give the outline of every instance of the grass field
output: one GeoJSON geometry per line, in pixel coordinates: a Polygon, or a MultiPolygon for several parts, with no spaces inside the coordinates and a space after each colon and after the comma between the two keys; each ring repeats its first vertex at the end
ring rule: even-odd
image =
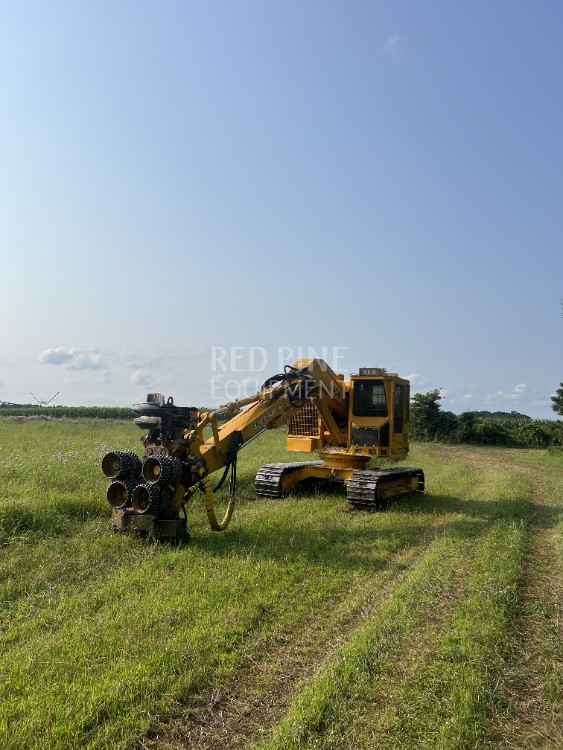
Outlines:
{"type": "Polygon", "coordinates": [[[272,432],[240,453],[240,503],[232,526],[222,535],[210,531],[198,502],[189,510],[193,537],[188,547],[174,549],[111,533],[99,460],[109,448],[138,448],[138,430],[126,423],[0,423],[0,748],[252,748],[284,750],[288,748],[563,748],[563,458],[538,451],[417,445],[407,463],[425,468],[428,496],[410,498],[383,514],[350,513],[341,494],[301,494],[282,501],[254,500],[253,473],[261,463],[300,457],[285,451],[283,432],[272,432]]]}

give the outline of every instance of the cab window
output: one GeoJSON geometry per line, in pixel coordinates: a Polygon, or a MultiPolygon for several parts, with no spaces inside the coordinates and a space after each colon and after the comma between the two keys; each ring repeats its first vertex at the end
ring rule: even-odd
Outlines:
{"type": "Polygon", "coordinates": [[[356,380],[354,383],[354,415],[361,417],[369,417],[371,416],[384,417],[388,416],[388,411],[384,383],[383,381],[369,380],[356,380]]]}

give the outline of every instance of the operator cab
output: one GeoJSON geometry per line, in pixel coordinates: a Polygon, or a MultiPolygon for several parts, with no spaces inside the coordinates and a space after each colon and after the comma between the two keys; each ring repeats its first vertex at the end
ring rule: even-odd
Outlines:
{"type": "Polygon", "coordinates": [[[384,368],[360,368],[359,373],[350,377],[351,395],[349,402],[349,426],[348,445],[355,451],[384,457],[389,456],[399,457],[408,453],[409,391],[409,383],[395,373],[388,373],[384,368]]]}

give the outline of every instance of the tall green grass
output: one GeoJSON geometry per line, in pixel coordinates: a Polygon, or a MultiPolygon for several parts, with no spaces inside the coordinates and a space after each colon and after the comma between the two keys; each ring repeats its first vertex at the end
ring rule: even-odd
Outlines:
{"type": "Polygon", "coordinates": [[[281,750],[344,747],[372,747],[375,735],[380,748],[474,748],[483,733],[494,685],[490,675],[500,672],[511,615],[517,599],[517,588],[525,546],[529,485],[505,474],[500,482],[497,476],[484,483],[482,476],[472,489],[471,496],[483,496],[492,485],[495,489],[489,524],[479,529],[468,518],[432,545],[423,561],[337,656],[299,695],[262,750],[281,750]],[[453,611],[445,617],[446,626],[432,633],[430,664],[415,668],[410,680],[404,680],[403,665],[407,654],[411,661],[428,646],[424,643],[425,631],[433,625],[446,601],[453,611]],[[372,718],[376,704],[384,704],[379,725],[372,718]]]}
{"type": "MultiPolygon", "coordinates": [[[[429,495],[410,497],[384,514],[349,513],[342,494],[312,492],[280,501],[255,500],[253,474],[263,462],[301,458],[285,451],[283,432],[273,431],[240,453],[240,503],[233,523],[224,535],[209,531],[200,500],[189,511],[193,539],[181,550],[111,533],[99,458],[110,448],[139,449],[139,432],[128,423],[14,423],[0,420],[0,745],[4,748],[130,748],[157,719],[173,711],[178,701],[188,704],[198,692],[235,680],[240,666],[289,628],[302,628],[311,617],[327,618],[337,602],[378,585],[395,557],[407,552],[415,554],[415,566],[366,619],[330,667],[322,666],[270,739],[277,748],[300,737],[304,747],[330,747],[331,737],[362,742],[372,730],[355,721],[354,735],[346,735],[344,714],[340,711],[386,664],[391,668],[402,643],[416,637],[430,615],[459,585],[461,571],[467,571],[464,594],[451,612],[452,633],[460,634],[461,641],[449,640],[444,629],[430,664],[421,665],[419,688],[405,696],[427,706],[425,722],[389,729],[389,736],[422,738],[435,737],[441,721],[432,704],[456,707],[463,719],[450,736],[459,738],[471,723],[482,727],[510,617],[527,517],[526,489],[508,467],[501,477],[495,468],[482,469],[459,448],[445,454],[434,446],[415,447],[407,463],[423,465],[428,477],[429,495]],[[438,683],[432,677],[445,669],[449,680],[438,683]],[[474,672],[461,668],[468,656],[474,672]]],[[[456,745],[444,735],[444,747],[456,745]]]]}

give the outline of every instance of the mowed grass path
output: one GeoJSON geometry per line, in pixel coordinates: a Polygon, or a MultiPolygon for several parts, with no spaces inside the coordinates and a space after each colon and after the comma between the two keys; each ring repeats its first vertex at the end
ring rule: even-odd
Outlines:
{"type": "Polygon", "coordinates": [[[561,706],[563,700],[561,589],[563,570],[563,459],[540,451],[511,451],[427,445],[415,446],[407,463],[425,468],[429,495],[409,498],[383,514],[350,513],[341,494],[302,494],[280,502],[255,500],[252,486],[255,469],[264,462],[301,458],[285,451],[283,432],[273,431],[240,453],[240,502],[234,522],[224,535],[210,532],[198,501],[189,511],[193,537],[186,548],[174,549],[111,533],[99,458],[110,448],[138,448],[138,431],[130,424],[83,422],[49,423],[0,421],[0,744],[1,748],[251,747],[274,748],[396,748],[561,747],[561,706]]]}

